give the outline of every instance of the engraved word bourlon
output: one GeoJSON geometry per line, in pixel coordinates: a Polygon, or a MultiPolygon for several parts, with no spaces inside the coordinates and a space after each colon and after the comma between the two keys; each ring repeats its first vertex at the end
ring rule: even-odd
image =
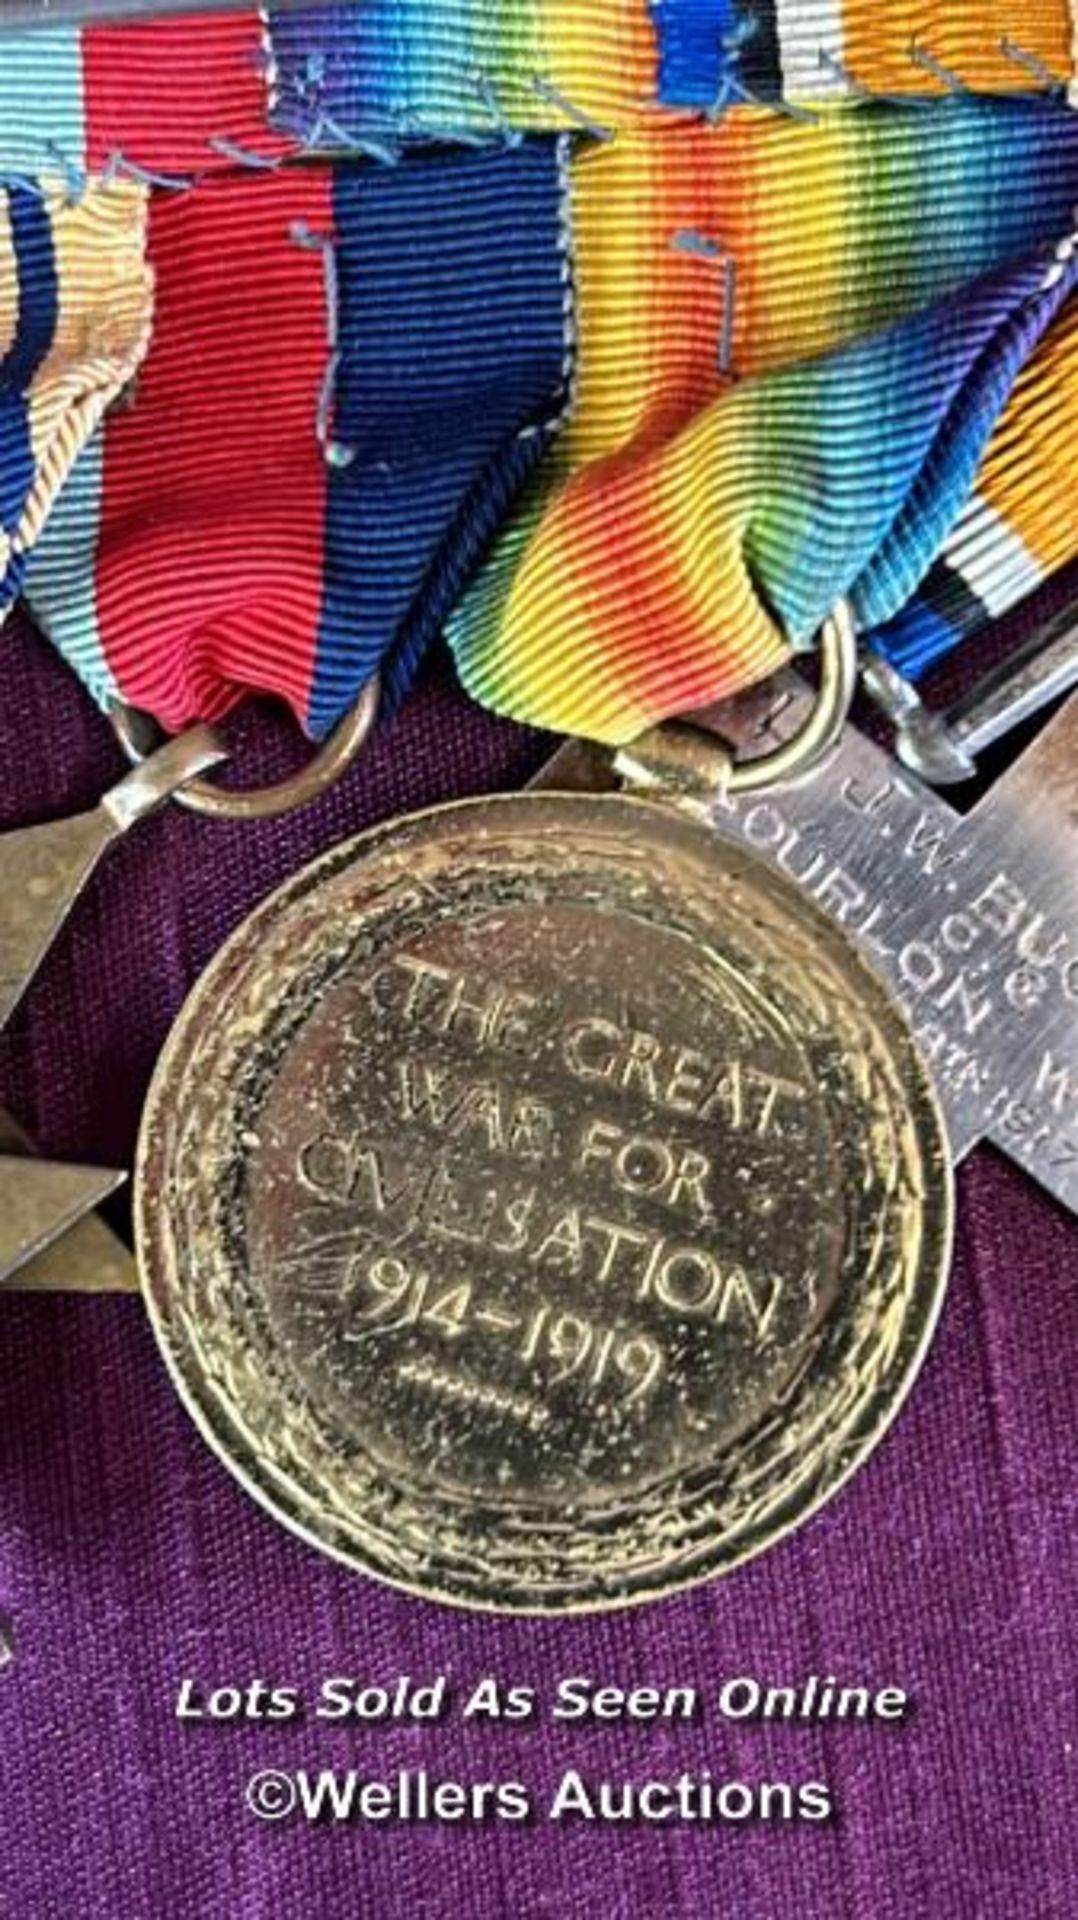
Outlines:
{"type": "Polygon", "coordinates": [[[345,1560],[412,1590],[475,1607],[551,1612],[637,1602],[726,1569],[763,1548],[825,1501],[877,1443],[911,1385],[941,1304],[952,1231],[951,1173],[944,1124],[924,1062],[888,991],[834,922],[794,881],[676,808],[634,797],[533,793],[436,809],[342,846],[285,886],[232,937],[195,991],[166,1049],[149,1097],[136,1179],[137,1241],[149,1310],[176,1384],[202,1430],[249,1489],[285,1522],[345,1560]]]}
{"type": "MultiPolygon", "coordinates": [[[[779,865],[818,899],[890,983],[932,1065],[957,1161],[988,1139],[1073,1212],[1078,1212],[1078,759],[1078,696],[1073,696],[969,814],[961,815],[853,726],[847,727],[824,777],[774,793],[714,805],[716,829],[779,865]]],[[[792,672],[780,684],[733,701],[700,719],[743,748],[768,747],[799,721],[813,695],[792,672]]],[[[601,790],[614,782],[608,753],[574,742],[562,748],[538,775],[538,787],[601,790]]]]}
{"type": "MultiPolygon", "coordinates": [[[[958,1161],[980,1140],[989,1139],[1066,1206],[1078,1213],[1078,784],[1078,697],[1074,695],[964,819],[851,726],[825,778],[754,804],[723,811],[718,824],[788,870],[843,925],[896,992],[932,1066],[958,1161]]],[[[804,695],[790,703],[785,722],[793,723],[804,695]]]]}

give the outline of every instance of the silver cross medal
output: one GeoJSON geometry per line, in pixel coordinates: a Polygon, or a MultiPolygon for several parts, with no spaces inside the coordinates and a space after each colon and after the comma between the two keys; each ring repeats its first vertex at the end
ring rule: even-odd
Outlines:
{"type": "MultiPolygon", "coordinates": [[[[868,668],[868,683],[895,723],[900,764],[851,724],[822,775],[778,795],[716,803],[714,824],[787,869],[844,926],[891,985],[911,1019],[937,1079],[956,1162],[988,1139],[1074,1212],[1078,1212],[1078,693],[1068,701],[973,811],[963,816],[925,781],[952,783],[976,773],[976,755],[1078,684],[1078,621],[1049,629],[947,715],[929,715],[913,690],[884,668],[868,668]]],[[[812,696],[792,672],[775,688],[736,700],[700,719],[746,753],[772,746],[795,728],[812,696]]],[[[570,743],[540,773],[536,785],[611,785],[615,762],[570,743]]]]}
{"type": "MultiPolygon", "coordinates": [[[[111,790],[96,809],[81,815],[3,835],[0,844],[4,883],[0,912],[0,1029],[7,1023],[69,911],[102,856],[120,835],[152,812],[192,776],[218,763],[224,754],[206,729],[196,729],[160,750],[111,790]]],[[[130,1251],[93,1210],[126,1179],[119,1170],[54,1163],[37,1157],[15,1122],[0,1108],[0,1288],[94,1292],[136,1291],[139,1281],[130,1251]]]]}

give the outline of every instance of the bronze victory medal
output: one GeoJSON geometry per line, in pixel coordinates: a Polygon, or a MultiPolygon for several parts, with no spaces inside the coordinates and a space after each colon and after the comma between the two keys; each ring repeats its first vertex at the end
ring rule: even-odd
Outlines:
{"type": "Polygon", "coordinates": [[[671,807],[621,796],[530,795],[451,806],[392,825],[335,850],[284,887],[234,935],[194,993],[165,1051],[149,1099],[138,1165],[137,1236],[150,1312],[176,1383],[202,1430],[253,1494],[309,1539],[370,1573],[443,1600],[505,1610],[552,1611],[636,1602],[723,1570],[762,1548],[818,1506],[871,1450],[903,1399],[929,1340],[946,1279],[952,1216],[949,1152],[926,1070],[887,991],[821,911],[781,874],[671,807]]]}

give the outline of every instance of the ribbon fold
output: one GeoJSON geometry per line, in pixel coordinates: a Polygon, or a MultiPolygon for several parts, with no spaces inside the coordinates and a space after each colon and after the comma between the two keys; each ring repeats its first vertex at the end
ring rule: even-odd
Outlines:
{"type": "Polygon", "coordinates": [[[396,170],[342,165],[220,177],[194,194],[153,196],[147,247],[156,285],[154,336],[133,407],[112,413],[58,506],[37,548],[27,591],[32,610],[101,702],[117,695],[151,712],[168,729],[219,716],[247,692],[283,697],[310,733],[322,735],[351,704],[375,667],[384,668],[390,702],[398,695],[525,478],[541,459],[567,402],[569,372],[564,156],[555,141],[414,159],[396,170]]]}
{"type": "Polygon", "coordinates": [[[0,590],[8,601],[24,582],[38,616],[99,700],[121,695],[174,729],[255,690],[286,699],[311,733],[325,732],[379,666],[395,701],[443,624],[472,692],[519,718],[616,741],[767,674],[846,595],[873,644],[915,676],[1078,550],[1069,457],[1078,411],[1075,282],[1078,125],[1063,96],[1075,53],[1070,0],[869,5],[861,0],[374,0],[369,4],[0,36],[0,590]]]}

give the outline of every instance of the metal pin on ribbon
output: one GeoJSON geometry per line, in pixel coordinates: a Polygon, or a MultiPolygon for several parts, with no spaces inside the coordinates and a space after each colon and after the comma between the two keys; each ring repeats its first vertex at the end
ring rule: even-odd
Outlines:
{"type": "Polygon", "coordinates": [[[896,727],[896,748],[903,764],[932,786],[958,785],[975,777],[979,755],[1078,685],[1078,621],[1072,612],[1032,639],[978,682],[974,688],[941,714],[929,711],[916,689],[881,659],[867,664],[864,677],[869,692],[896,727]]]}

